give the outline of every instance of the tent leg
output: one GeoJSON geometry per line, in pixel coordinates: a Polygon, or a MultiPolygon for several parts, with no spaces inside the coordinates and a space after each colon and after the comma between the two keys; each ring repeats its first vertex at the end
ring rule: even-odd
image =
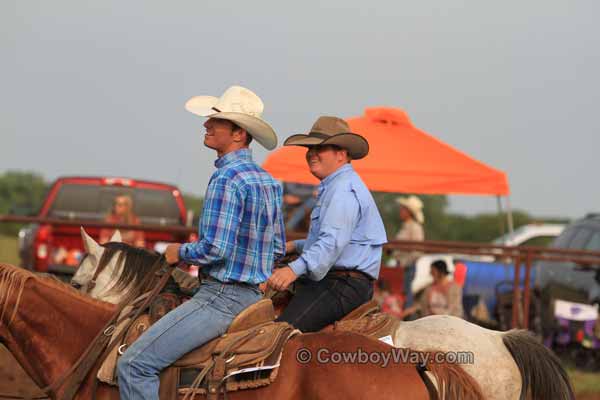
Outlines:
{"type": "Polygon", "coordinates": [[[501,196],[497,196],[497,202],[498,212],[500,227],[500,237],[504,236],[505,232],[504,217],[503,219],[502,213],[503,213],[501,200],[501,196]]]}
{"type": "Polygon", "coordinates": [[[509,233],[513,233],[514,231],[514,224],[511,206],[510,202],[510,198],[507,194],[506,198],[507,212],[507,220],[509,233]]]}

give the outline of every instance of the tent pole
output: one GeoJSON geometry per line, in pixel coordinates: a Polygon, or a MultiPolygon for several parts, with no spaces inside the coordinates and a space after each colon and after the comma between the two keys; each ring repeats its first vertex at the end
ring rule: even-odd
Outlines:
{"type": "Polygon", "coordinates": [[[499,196],[496,196],[497,200],[498,213],[500,226],[500,237],[503,237],[505,234],[505,230],[504,219],[502,215],[503,210],[502,209],[501,196],[497,195],[499,196]]]}
{"type": "Polygon", "coordinates": [[[507,218],[509,234],[514,232],[514,224],[512,212],[509,195],[506,196],[507,214],[507,218]]]}

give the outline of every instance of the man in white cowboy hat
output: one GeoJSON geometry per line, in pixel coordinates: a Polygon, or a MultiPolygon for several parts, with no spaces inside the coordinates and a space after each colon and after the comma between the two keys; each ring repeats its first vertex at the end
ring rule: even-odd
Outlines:
{"type": "Polygon", "coordinates": [[[198,240],[194,243],[170,244],[164,253],[168,263],[183,261],[200,266],[203,277],[200,288],[193,298],[171,311],[148,329],[123,355],[118,362],[120,393],[122,399],[158,399],[159,372],[191,350],[224,333],[235,316],[247,307],[261,299],[262,293],[257,286],[271,275],[275,257],[283,256],[285,249],[285,231],[282,215],[282,187],[273,178],[253,161],[249,145],[253,139],[271,151],[277,145],[276,133],[261,117],[263,103],[257,95],[244,87],[232,86],[219,98],[207,96],[192,97],[185,106],[188,111],[208,119],[204,124],[206,131],[203,144],[217,152],[216,170],[211,177],[204,200],[204,207],[200,222],[198,240]]]}
{"type": "MultiPolygon", "coordinates": [[[[395,237],[396,240],[424,241],[424,237],[423,222],[424,224],[423,203],[418,197],[412,195],[408,197],[400,197],[395,200],[400,205],[399,212],[399,216],[402,222],[402,227],[395,237]]],[[[415,263],[417,259],[422,253],[415,251],[395,251],[394,256],[399,267],[404,268],[404,275],[403,284],[405,299],[405,306],[411,306],[413,301],[411,285],[415,275],[415,263]]]]}
{"type": "Polygon", "coordinates": [[[341,118],[325,116],[317,120],[308,134],[293,135],[286,140],[284,145],[308,147],[306,158],[310,172],[321,181],[318,190],[317,203],[311,214],[311,222],[307,239],[286,242],[286,252],[300,252],[299,258],[285,267],[276,269],[267,284],[277,290],[284,290],[296,280],[295,295],[278,320],[288,322],[304,332],[317,331],[341,318],[354,309],[372,298],[374,280],[378,278],[382,253],[382,245],[387,241],[384,226],[378,210],[371,194],[351,165],[350,160],[364,158],[369,150],[367,139],[350,131],[348,124],[341,118]]]}

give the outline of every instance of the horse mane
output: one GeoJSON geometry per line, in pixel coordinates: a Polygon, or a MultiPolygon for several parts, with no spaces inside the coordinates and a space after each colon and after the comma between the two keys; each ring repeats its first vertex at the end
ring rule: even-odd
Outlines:
{"type": "Polygon", "coordinates": [[[17,313],[26,284],[30,279],[49,284],[56,288],[72,295],[87,303],[102,304],[103,302],[90,298],[74,288],[69,284],[60,280],[57,276],[47,273],[35,273],[23,268],[4,263],[0,263],[0,326],[4,323],[9,326],[17,313]],[[11,310],[9,304],[9,299],[13,298],[17,295],[11,310]],[[10,315],[10,318],[6,318],[10,315]]]}
{"type": "Polygon", "coordinates": [[[12,313],[6,324],[8,327],[14,318],[18,309],[26,282],[30,279],[35,278],[35,276],[31,271],[8,264],[0,263],[0,326],[5,319],[5,314],[7,317],[10,313],[8,300],[16,293],[16,300],[13,307],[12,313]]]}
{"type": "Polygon", "coordinates": [[[121,291],[127,288],[133,288],[131,296],[136,297],[145,289],[152,285],[155,279],[150,279],[150,282],[146,283],[145,279],[163,264],[156,262],[162,257],[159,253],[142,248],[135,247],[125,243],[119,242],[109,242],[103,245],[105,249],[96,269],[101,272],[110,262],[114,256],[118,254],[117,265],[122,265],[122,268],[117,268],[113,271],[112,278],[116,278],[115,282],[107,291],[121,291]]]}
{"type": "Polygon", "coordinates": [[[70,284],[62,280],[56,275],[51,273],[45,272],[38,272],[40,273],[35,273],[35,277],[39,278],[46,279],[69,291],[79,294],[79,291],[70,284]]]}

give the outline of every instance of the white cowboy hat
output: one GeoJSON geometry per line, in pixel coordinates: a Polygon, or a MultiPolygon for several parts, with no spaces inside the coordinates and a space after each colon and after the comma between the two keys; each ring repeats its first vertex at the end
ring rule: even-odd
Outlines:
{"type": "Polygon", "coordinates": [[[418,223],[423,224],[424,222],[424,215],[422,211],[423,207],[423,202],[417,197],[413,195],[407,197],[402,197],[396,198],[396,203],[397,203],[407,208],[412,214],[415,219],[418,223]]]}
{"type": "Polygon", "coordinates": [[[367,141],[363,136],[351,132],[349,126],[346,121],[340,118],[329,116],[320,116],[307,134],[296,134],[289,137],[284,141],[284,146],[298,146],[309,147],[317,145],[335,145],[347,150],[352,159],[357,160],[365,157],[369,151],[369,145],[367,141]]]}
{"type": "Polygon", "coordinates": [[[209,96],[196,96],[189,99],[185,105],[186,110],[192,113],[203,117],[225,119],[233,122],[245,130],[259,143],[268,150],[273,150],[277,145],[277,137],[272,127],[260,117],[265,107],[262,100],[253,92],[246,88],[239,86],[230,86],[223,94],[220,98],[209,96]]]}

